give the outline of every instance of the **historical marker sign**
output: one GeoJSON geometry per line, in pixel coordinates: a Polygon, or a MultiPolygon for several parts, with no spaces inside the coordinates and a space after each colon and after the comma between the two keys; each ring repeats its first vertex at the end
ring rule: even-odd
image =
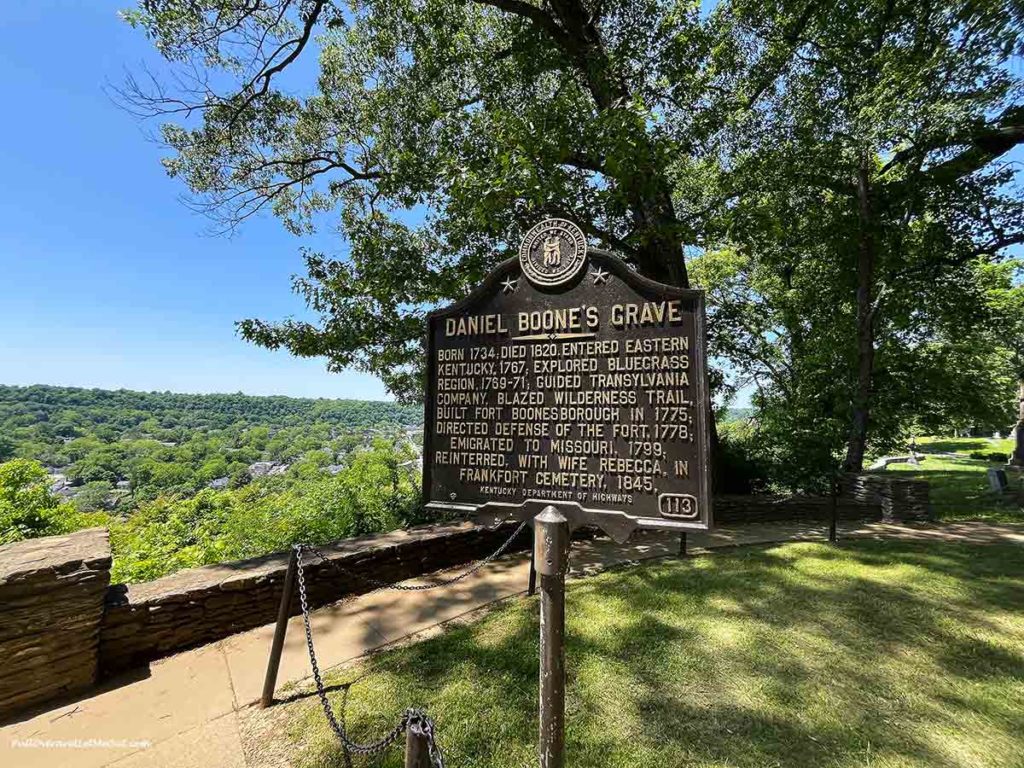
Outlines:
{"type": "Polygon", "coordinates": [[[637,275],[611,254],[588,249],[581,230],[569,221],[553,219],[541,223],[525,237],[518,257],[504,262],[465,300],[430,315],[428,333],[428,387],[425,416],[424,491],[428,508],[439,510],[514,509],[528,502],[572,504],[589,511],[618,513],[656,528],[703,529],[711,526],[704,293],[662,285],[637,275]]]}

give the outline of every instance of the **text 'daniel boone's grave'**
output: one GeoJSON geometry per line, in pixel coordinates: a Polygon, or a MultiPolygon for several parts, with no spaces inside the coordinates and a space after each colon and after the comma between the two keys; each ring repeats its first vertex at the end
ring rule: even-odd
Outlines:
{"type": "Polygon", "coordinates": [[[570,222],[553,218],[538,225],[525,238],[518,258],[503,262],[468,299],[430,315],[428,333],[428,379],[424,455],[424,490],[429,508],[445,510],[474,510],[488,503],[521,504],[527,500],[562,503],[679,523],[678,527],[702,529],[710,525],[708,458],[708,412],[703,293],[655,283],[639,276],[611,254],[588,249],[582,232],[570,222]]]}

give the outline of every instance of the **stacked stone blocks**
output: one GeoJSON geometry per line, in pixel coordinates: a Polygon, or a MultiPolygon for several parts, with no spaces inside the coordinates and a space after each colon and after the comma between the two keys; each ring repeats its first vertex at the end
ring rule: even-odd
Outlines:
{"type": "Polygon", "coordinates": [[[842,494],[857,503],[879,506],[883,520],[904,522],[923,521],[930,519],[930,487],[927,481],[910,478],[899,478],[882,474],[845,475],[841,483],[842,494]]]}
{"type": "Polygon", "coordinates": [[[0,713],[0,721],[13,713],[54,698],[67,696],[89,688],[96,682],[99,637],[110,574],[111,557],[107,530],[95,527],[63,536],[22,541],[0,547],[0,713]]]}
{"type": "MultiPolygon", "coordinates": [[[[111,588],[106,605],[99,652],[103,675],[138,665],[182,649],[209,642],[275,621],[288,560],[287,551],[245,561],[207,566],[183,571],[151,582],[111,588]]],[[[374,580],[389,583],[469,562],[490,554],[509,537],[516,527],[509,524],[490,531],[466,522],[449,525],[427,526],[346,540],[319,549],[327,559],[351,574],[364,574],[374,580]]],[[[309,552],[304,556],[307,591],[313,607],[372,590],[372,583],[323,563],[309,552]]],[[[530,546],[529,532],[523,532],[509,550],[518,552],[530,546]]],[[[292,614],[298,614],[298,601],[293,597],[292,614]]]]}

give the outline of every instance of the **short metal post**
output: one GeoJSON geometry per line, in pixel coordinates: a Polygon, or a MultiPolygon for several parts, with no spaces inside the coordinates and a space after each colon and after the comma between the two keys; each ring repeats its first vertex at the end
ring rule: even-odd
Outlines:
{"type": "Polygon", "coordinates": [[[838,506],[838,484],[834,479],[831,485],[830,512],[830,522],[828,540],[832,543],[837,543],[837,528],[838,506]]]}
{"type": "Polygon", "coordinates": [[[679,549],[679,553],[678,553],[680,557],[687,557],[687,534],[685,531],[680,534],[679,549]]]}
{"type": "Polygon", "coordinates": [[[564,731],[565,727],[565,582],[570,534],[567,518],[556,508],[549,505],[535,518],[534,533],[535,564],[540,575],[540,720],[538,752],[540,768],[563,768],[565,761],[564,731]]]}
{"type": "Polygon", "coordinates": [[[285,576],[275,632],[269,658],[261,700],[260,707],[264,709],[273,703],[277,677],[289,619],[297,567],[297,550],[293,548],[290,554],[285,576]]]}
{"type": "Polygon", "coordinates": [[[413,720],[407,725],[406,734],[404,768],[432,768],[429,747],[429,741],[418,720],[413,720]]]}
{"type": "Polygon", "coordinates": [[[528,596],[532,597],[536,592],[536,582],[537,574],[535,560],[536,555],[535,548],[531,548],[530,564],[528,584],[528,596]]]}

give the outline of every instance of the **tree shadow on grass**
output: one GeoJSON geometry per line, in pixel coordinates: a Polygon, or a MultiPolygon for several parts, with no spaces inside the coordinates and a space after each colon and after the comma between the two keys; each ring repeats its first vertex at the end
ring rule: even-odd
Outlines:
{"type": "Polygon", "coordinates": [[[931,440],[918,446],[918,451],[924,453],[968,453],[974,451],[995,451],[996,449],[988,438],[957,438],[946,440],[931,440]]]}
{"type": "MultiPolygon", "coordinates": [[[[568,602],[568,751],[571,766],[862,766],[874,756],[907,765],[961,765],[965,754],[976,765],[1003,765],[1013,750],[1024,750],[1024,713],[1011,702],[1024,691],[1024,626],[992,618],[1024,612],[1024,547],[860,541],[838,548],[814,544],[754,548],[695,560],[662,562],[604,575],[570,587],[568,602]]],[[[410,704],[429,706],[451,765],[496,768],[533,764],[536,733],[537,624],[535,600],[510,604],[477,624],[455,629],[421,644],[370,660],[350,693],[348,718],[354,732],[378,732],[410,704]]],[[[339,750],[328,745],[307,759],[310,765],[344,765],[339,750]]],[[[400,766],[397,752],[379,764],[400,766]]]]}

